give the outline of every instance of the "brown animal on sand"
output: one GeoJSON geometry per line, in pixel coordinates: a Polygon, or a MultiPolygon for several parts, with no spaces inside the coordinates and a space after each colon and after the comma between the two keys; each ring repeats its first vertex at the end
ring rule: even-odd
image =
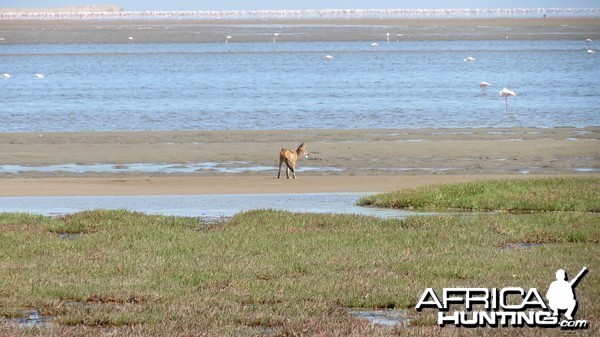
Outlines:
{"type": "Polygon", "coordinates": [[[296,179],[295,168],[296,170],[296,165],[298,157],[303,156],[306,158],[308,157],[309,153],[306,148],[306,143],[302,142],[296,150],[285,149],[281,149],[279,157],[279,165],[278,180],[280,177],[282,163],[286,163],[286,173],[287,179],[290,179],[289,172],[291,170],[294,179],[296,179]]]}

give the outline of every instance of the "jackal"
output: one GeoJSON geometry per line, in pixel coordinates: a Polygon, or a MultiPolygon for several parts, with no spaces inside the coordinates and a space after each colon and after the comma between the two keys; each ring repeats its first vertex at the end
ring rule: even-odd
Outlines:
{"type": "Polygon", "coordinates": [[[285,148],[281,149],[279,156],[279,166],[278,179],[280,178],[281,168],[284,161],[286,165],[286,173],[287,179],[290,179],[289,172],[291,170],[294,179],[296,179],[295,171],[297,160],[299,156],[303,156],[306,158],[308,157],[309,153],[306,148],[306,143],[302,142],[296,150],[285,149],[285,148]]]}

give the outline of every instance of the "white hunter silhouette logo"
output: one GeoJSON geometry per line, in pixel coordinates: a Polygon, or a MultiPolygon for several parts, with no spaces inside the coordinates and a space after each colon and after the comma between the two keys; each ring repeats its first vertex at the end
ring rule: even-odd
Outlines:
{"type": "Polygon", "coordinates": [[[566,272],[562,269],[557,270],[556,275],[556,280],[551,283],[547,292],[546,297],[548,301],[548,305],[551,309],[553,313],[553,316],[559,316],[559,310],[566,310],[565,317],[569,320],[573,320],[573,314],[576,309],[577,305],[574,289],[581,278],[587,272],[587,268],[585,266],[578,274],[578,275],[569,282],[567,281],[566,272]]]}
{"type": "Polygon", "coordinates": [[[431,308],[438,309],[438,325],[442,326],[451,325],[458,327],[495,327],[502,326],[525,327],[559,327],[563,329],[579,329],[588,327],[588,320],[574,320],[573,316],[577,309],[577,301],[574,289],[588,271],[585,266],[575,277],[568,281],[566,272],[562,268],[556,271],[556,280],[551,283],[546,294],[547,304],[536,288],[524,289],[520,287],[490,288],[443,288],[441,296],[438,296],[432,288],[427,288],[417,302],[416,310],[420,311],[424,308],[431,308]],[[459,310],[451,311],[452,306],[458,306],[459,310]],[[563,311],[565,320],[560,320],[560,316],[563,311]]]}

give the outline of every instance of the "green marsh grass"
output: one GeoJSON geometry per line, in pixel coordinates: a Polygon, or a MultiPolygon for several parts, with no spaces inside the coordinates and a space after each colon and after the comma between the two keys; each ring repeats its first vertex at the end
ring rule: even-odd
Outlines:
{"type": "Polygon", "coordinates": [[[591,321],[591,328],[568,335],[598,334],[600,318],[600,237],[600,216],[587,212],[552,212],[517,214],[477,214],[470,216],[418,216],[405,219],[385,219],[353,215],[303,214],[269,210],[243,212],[220,224],[205,224],[195,218],[146,215],[134,212],[97,210],[56,218],[19,214],[0,214],[0,318],[0,335],[91,336],[110,334],[121,336],[197,336],[307,335],[336,336],[440,335],[539,336],[563,332],[545,329],[473,329],[437,328],[434,311],[415,312],[414,306],[426,287],[537,287],[544,294],[558,268],[564,268],[571,277],[586,265],[590,271],[577,287],[579,306],[576,318],[591,321]],[[413,320],[409,326],[385,327],[371,324],[349,314],[349,309],[391,308],[407,310],[413,320]],[[6,319],[35,311],[52,318],[53,326],[29,329],[20,328],[6,319]],[[537,243],[529,248],[513,248],[513,243],[537,243]]]}
{"type": "Polygon", "coordinates": [[[561,177],[559,178],[529,179],[518,179],[475,181],[453,184],[430,186],[368,196],[358,201],[358,205],[388,208],[428,209],[448,209],[478,211],[544,212],[549,211],[565,211],[600,212],[600,179],[589,177],[582,178],[572,177],[561,177]]]}

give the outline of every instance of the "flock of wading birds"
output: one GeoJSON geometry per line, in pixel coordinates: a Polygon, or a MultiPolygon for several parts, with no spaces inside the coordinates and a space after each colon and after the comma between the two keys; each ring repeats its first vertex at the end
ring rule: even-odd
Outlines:
{"type": "MultiPolygon", "coordinates": [[[[517,95],[515,92],[505,87],[498,94],[505,99],[506,110],[507,109],[508,97],[517,95]]],[[[487,88],[492,85],[488,82],[483,81],[479,83],[483,95],[487,95],[487,88]]],[[[587,55],[592,57],[595,51],[589,47],[592,41],[591,39],[586,39],[587,55]]],[[[464,59],[464,62],[474,62],[477,60],[473,57],[469,56],[464,59]]],[[[333,56],[328,54],[323,57],[328,61],[332,61],[336,58],[333,56]]],[[[273,33],[273,43],[277,42],[279,37],[279,33],[273,33]]],[[[378,47],[378,43],[375,42],[370,45],[373,51],[378,47]]],[[[227,35],[225,41],[226,44],[232,39],[232,35],[227,35]]],[[[388,44],[390,41],[390,33],[386,33],[386,37],[388,44]]],[[[397,34],[397,42],[404,34],[397,34]]],[[[134,40],[133,37],[129,37],[130,42],[134,40]]],[[[510,37],[508,36],[505,38],[510,39],[510,37]]]]}
{"type": "MultiPolygon", "coordinates": [[[[507,109],[508,101],[509,96],[517,96],[516,92],[515,92],[505,87],[498,94],[505,99],[506,110],[507,109]]],[[[590,45],[592,41],[591,39],[586,39],[587,55],[590,57],[594,55],[595,51],[591,49],[590,45]]],[[[479,85],[482,90],[483,95],[487,95],[487,88],[491,86],[491,84],[484,81],[479,83],[479,85]]],[[[280,33],[274,33],[272,42],[274,43],[278,42],[279,37],[280,33]]],[[[469,56],[464,59],[464,62],[474,62],[477,60],[473,57],[469,56]]],[[[327,54],[324,58],[328,61],[332,61],[335,59],[334,56],[327,54]]],[[[12,76],[8,73],[0,73],[0,78],[9,78],[12,76]]],[[[44,78],[44,74],[38,73],[34,74],[34,76],[39,79],[44,78]]],[[[378,47],[378,43],[375,42],[370,45],[373,51],[378,47]]],[[[225,41],[226,44],[232,39],[232,35],[227,35],[225,41]]],[[[130,42],[134,42],[135,38],[129,35],[128,40],[130,42]]],[[[386,33],[387,42],[390,42],[390,33],[386,33]]],[[[398,41],[403,34],[397,34],[398,41]]],[[[4,40],[3,38],[0,38],[0,42],[4,40]]],[[[508,36],[505,38],[510,39],[508,36]]]]}

